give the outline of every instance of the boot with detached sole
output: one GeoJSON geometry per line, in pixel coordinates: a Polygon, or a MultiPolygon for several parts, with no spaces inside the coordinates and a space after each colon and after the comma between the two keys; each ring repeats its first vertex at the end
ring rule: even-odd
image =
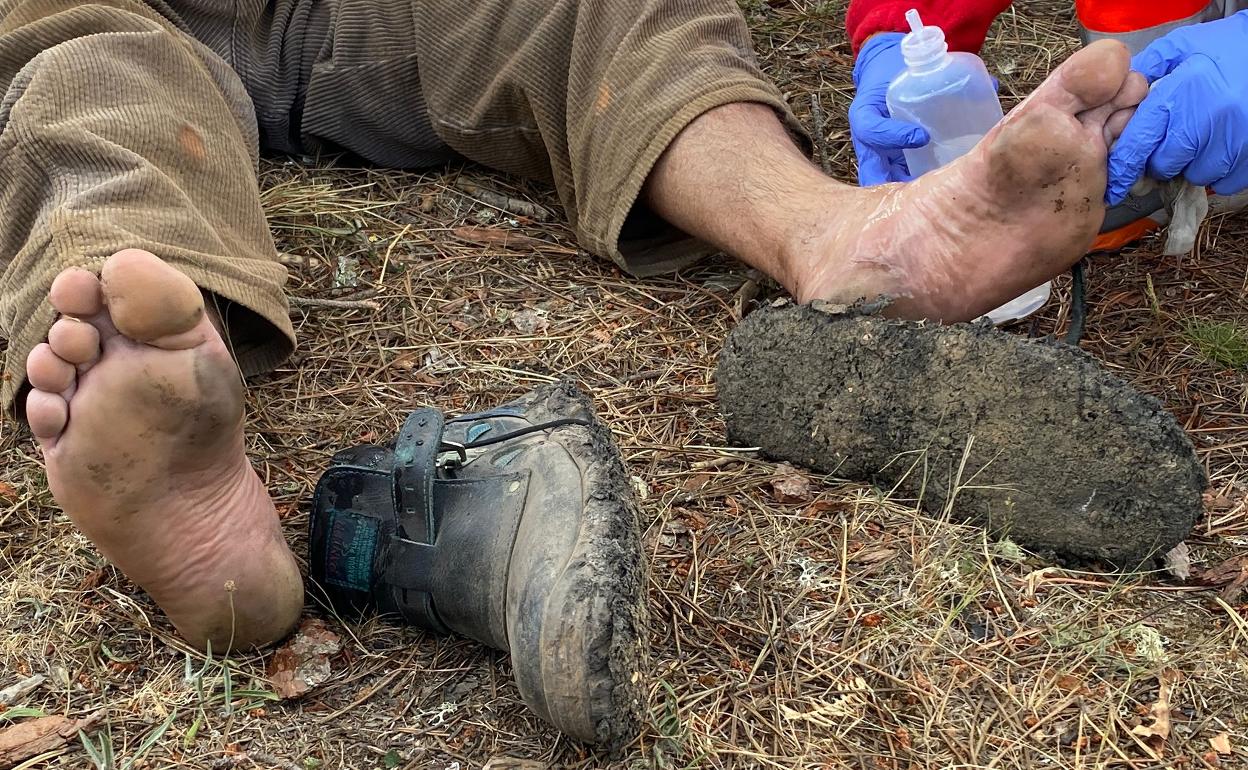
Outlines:
{"type": "Polygon", "coordinates": [[[644,706],[645,578],[637,511],[626,472],[610,433],[594,415],[589,397],[570,384],[542,387],[515,401],[486,412],[447,419],[436,409],[420,409],[408,417],[392,447],[365,445],[339,452],[316,489],[311,528],[311,575],[339,611],[380,611],[434,632],[458,633],[511,654],[517,686],[533,712],[575,738],[615,748],[635,738],[644,706]]]}

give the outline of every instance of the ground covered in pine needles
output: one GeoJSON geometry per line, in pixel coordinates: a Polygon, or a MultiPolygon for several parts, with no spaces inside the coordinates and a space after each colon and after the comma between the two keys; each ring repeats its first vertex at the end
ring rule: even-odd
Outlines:
{"type": "MultiPolygon", "coordinates": [[[[41,713],[90,721],[20,767],[277,768],[801,767],[806,768],[1066,767],[1193,768],[1248,765],[1248,623],[1242,588],[1248,546],[1248,421],[1244,373],[1248,358],[1248,216],[1214,217],[1190,257],[1163,259],[1157,239],[1090,262],[1087,348],[1116,373],[1163,400],[1191,434],[1212,480],[1207,513],[1190,542],[1191,578],[1161,573],[1114,575],[1055,567],[970,528],[931,518],[868,487],[810,475],[725,447],[712,374],[721,341],[742,312],[780,292],[722,259],[665,279],[634,280],[578,250],[549,190],[468,167],[421,175],[345,167],[321,162],[268,161],[263,172],[264,203],[291,274],[292,310],[302,347],[279,371],[250,383],[250,453],[278,502],[296,552],[306,549],[307,501],[316,478],[336,448],[391,436],[410,407],[427,403],[452,411],[484,407],[556,378],[574,377],[592,389],[624,452],[642,507],[645,542],[651,559],[652,669],[649,721],[641,738],[620,756],[608,757],[569,741],[528,714],[511,682],[509,659],[459,638],[441,638],[379,622],[325,621],[342,642],[323,682],[301,698],[281,700],[267,675],[272,651],[208,661],[182,645],[154,605],[78,536],[50,498],[32,441],[12,422],[3,425],[0,497],[0,733],[41,713]]],[[[839,178],[852,180],[853,162],[844,116],[852,92],[843,0],[744,2],[766,68],[819,138],[817,157],[839,178]]],[[[1021,1],[997,23],[985,51],[1008,106],[1025,94],[1077,46],[1068,1],[1021,1]]],[[[1018,334],[1062,332],[1070,310],[1065,282],[1052,305],[1018,334]]]]}

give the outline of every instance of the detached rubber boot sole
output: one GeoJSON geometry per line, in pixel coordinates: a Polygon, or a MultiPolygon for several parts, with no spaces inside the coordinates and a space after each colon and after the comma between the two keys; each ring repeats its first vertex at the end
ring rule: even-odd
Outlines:
{"type": "Polygon", "coordinates": [[[380,612],[436,632],[460,634],[510,653],[518,689],[532,711],[572,737],[616,749],[636,738],[645,709],[647,622],[645,600],[646,577],[637,510],[627,474],[609,430],[595,417],[589,396],[567,383],[542,387],[520,399],[482,413],[447,419],[436,409],[420,409],[410,414],[392,447],[363,446],[339,452],[317,486],[311,520],[310,564],[313,579],[340,612],[380,612]]]}
{"type": "Polygon", "coordinates": [[[1079,349],[1062,344],[1025,340],[981,324],[944,326],[861,315],[842,306],[822,305],[764,309],[749,315],[729,336],[717,372],[718,393],[731,441],[845,479],[870,482],[919,501],[928,511],[979,524],[1030,549],[1136,569],[1182,542],[1200,515],[1206,478],[1188,437],[1156,399],[1139,393],[1110,374],[1079,349]]]}

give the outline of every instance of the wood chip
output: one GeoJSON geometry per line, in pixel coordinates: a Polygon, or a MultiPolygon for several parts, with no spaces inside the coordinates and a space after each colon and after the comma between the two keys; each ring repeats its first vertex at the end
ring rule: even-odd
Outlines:
{"type": "Polygon", "coordinates": [[[778,502],[785,503],[793,503],[809,501],[812,496],[812,483],[808,477],[787,464],[782,464],[777,467],[776,473],[772,478],[770,483],[773,495],[778,502]]]}
{"type": "Polygon", "coordinates": [[[308,692],[328,679],[332,672],[329,659],[341,650],[341,641],[339,635],[329,630],[324,621],[319,619],[309,619],[304,621],[294,636],[275,653],[268,666],[267,674],[277,694],[284,699],[296,698],[308,692]]]}
{"type": "Polygon", "coordinates": [[[1186,543],[1182,542],[1165,554],[1164,565],[1167,572],[1174,577],[1180,580],[1186,580],[1192,575],[1192,567],[1189,549],[1186,543]]]}
{"type": "Polygon", "coordinates": [[[1219,754],[1226,755],[1231,754],[1232,749],[1228,732],[1223,732],[1209,739],[1210,747],[1219,754]]]}
{"type": "Polygon", "coordinates": [[[1221,593],[1222,598],[1229,604],[1236,604],[1248,587],[1248,554],[1242,554],[1230,558],[1211,568],[1199,571],[1196,577],[1202,584],[1212,586],[1223,586],[1221,593]]]}
{"type": "Polygon", "coordinates": [[[34,719],[9,726],[0,731],[0,770],[7,770],[26,760],[65,745],[77,735],[79,731],[89,728],[96,720],[97,716],[93,715],[79,720],[70,719],[63,716],[51,716],[34,719]]]}

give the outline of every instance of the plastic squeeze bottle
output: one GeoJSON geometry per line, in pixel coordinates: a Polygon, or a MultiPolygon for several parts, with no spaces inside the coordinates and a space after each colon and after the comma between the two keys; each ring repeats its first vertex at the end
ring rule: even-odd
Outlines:
{"type": "MultiPolygon", "coordinates": [[[[981,138],[1002,119],[1003,114],[993,81],[981,59],[969,52],[949,52],[943,30],[935,26],[924,26],[916,8],[905,13],[911,31],[903,37],[900,46],[906,69],[892,81],[885,97],[892,117],[921,125],[928,131],[931,141],[923,147],[903,150],[909,170],[916,177],[946,164],[970,151],[981,138]]],[[[986,315],[995,323],[1023,318],[1038,310],[1050,297],[1051,282],[1047,282],[986,315]]]]}

